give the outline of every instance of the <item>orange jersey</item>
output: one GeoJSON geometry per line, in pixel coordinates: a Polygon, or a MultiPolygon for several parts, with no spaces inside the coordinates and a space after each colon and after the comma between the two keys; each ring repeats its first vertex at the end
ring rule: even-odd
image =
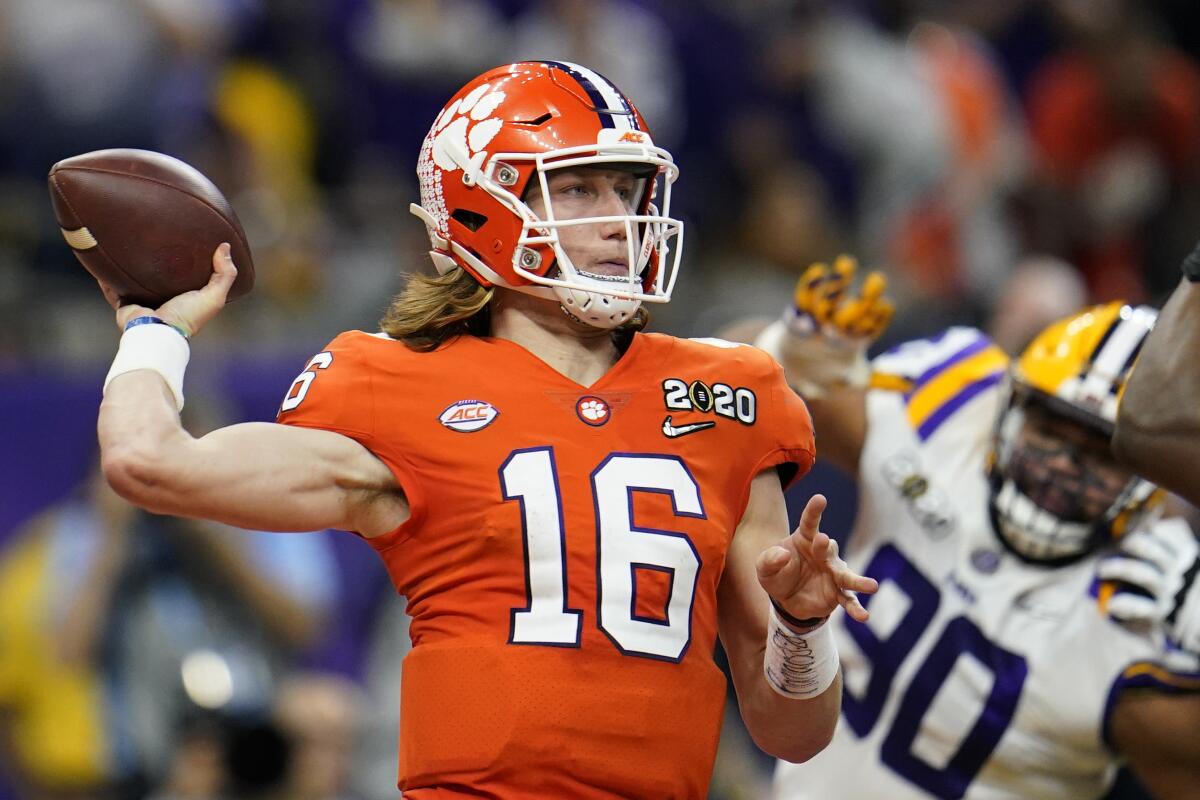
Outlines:
{"type": "Polygon", "coordinates": [[[725,682],[713,659],[717,627],[716,597],[728,547],[746,505],[753,476],[777,465],[789,480],[807,471],[815,457],[811,420],[774,361],[756,348],[638,333],[622,358],[596,384],[585,388],[562,376],[522,347],[501,339],[460,337],[432,352],[419,353],[381,334],[350,332],[337,337],[295,381],[280,411],[280,422],[335,431],[358,440],[392,469],[411,505],[411,518],[393,532],[370,540],[408,604],[413,648],[403,664],[399,785],[406,798],[703,798],[707,792],[722,716],[725,682]]]}

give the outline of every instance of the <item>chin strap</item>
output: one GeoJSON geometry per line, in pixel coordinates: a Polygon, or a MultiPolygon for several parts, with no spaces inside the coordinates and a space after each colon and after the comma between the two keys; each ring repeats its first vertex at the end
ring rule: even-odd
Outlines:
{"type": "Polygon", "coordinates": [[[564,312],[573,318],[592,326],[603,329],[613,329],[626,322],[634,316],[641,304],[641,300],[620,298],[585,289],[554,286],[553,293],[559,301],[564,312]]]}

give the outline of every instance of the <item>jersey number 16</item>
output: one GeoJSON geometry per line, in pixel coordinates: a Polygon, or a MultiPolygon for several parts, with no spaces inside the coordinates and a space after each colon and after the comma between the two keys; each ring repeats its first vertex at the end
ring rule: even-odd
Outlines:
{"type": "MultiPolygon", "coordinates": [[[[690,641],[692,604],[701,561],[693,543],[684,533],[635,527],[632,518],[632,493],[647,492],[669,495],[676,517],[705,518],[697,483],[679,458],[644,454],[611,454],[590,474],[596,526],[597,580],[597,618],[599,628],[623,654],[678,662],[685,654],[690,641]],[[639,568],[669,573],[670,590],[664,619],[645,618],[636,614],[636,572],[639,568]]],[[[582,610],[567,607],[567,577],[562,501],[553,447],[542,447],[512,451],[499,470],[504,499],[520,502],[528,605],[512,610],[509,643],[577,647],[581,642],[582,610]]]]}

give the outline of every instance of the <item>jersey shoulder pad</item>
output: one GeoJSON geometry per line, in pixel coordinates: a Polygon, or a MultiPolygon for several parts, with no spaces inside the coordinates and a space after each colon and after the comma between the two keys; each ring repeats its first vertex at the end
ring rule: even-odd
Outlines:
{"type": "Polygon", "coordinates": [[[685,340],[686,341],[717,348],[724,349],[734,349],[749,346],[742,343],[735,342],[715,337],[692,337],[685,340]]]}
{"type": "Polygon", "coordinates": [[[674,350],[680,360],[695,361],[710,365],[717,365],[723,369],[740,371],[743,375],[763,378],[771,376],[775,372],[776,362],[763,351],[751,345],[710,337],[698,338],[673,338],[674,350]]]}
{"type": "Polygon", "coordinates": [[[339,335],[321,351],[311,357],[289,388],[281,403],[277,418],[279,423],[331,430],[360,439],[369,438],[374,432],[374,373],[388,360],[407,357],[408,349],[401,342],[359,331],[349,331],[339,335]]]}
{"type": "MultiPolygon", "coordinates": [[[[953,327],[935,336],[904,343],[877,356],[872,363],[871,390],[897,393],[902,400],[908,423],[921,440],[925,440],[974,399],[986,393],[996,393],[1006,374],[1011,359],[980,330],[968,327],[953,327]]],[[[986,412],[990,419],[993,410],[989,407],[986,412]]]]}
{"type": "MultiPolygon", "coordinates": [[[[815,448],[812,421],[804,401],[787,384],[781,367],[769,354],[756,347],[713,338],[688,339],[649,334],[650,343],[663,352],[653,354],[657,370],[672,376],[663,380],[663,388],[676,396],[680,404],[691,403],[696,394],[699,381],[690,382],[691,376],[704,377],[703,394],[716,394],[723,389],[725,398],[731,398],[726,415],[735,414],[737,419],[752,432],[745,442],[746,452],[759,457],[758,470],[773,466],[781,467],[786,484],[806,473],[814,462],[815,448]]],[[[683,406],[673,406],[669,395],[667,409],[683,406]]]]}
{"type": "Polygon", "coordinates": [[[816,451],[812,418],[803,399],[788,384],[782,368],[768,353],[756,347],[715,338],[683,340],[691,347],[696,349],[701,357],[719,364],[757,395],[759,408],[758,425],[768,455],[760,467],[777,466],[786,487],[807,473],[814,463],[816,451]]]}

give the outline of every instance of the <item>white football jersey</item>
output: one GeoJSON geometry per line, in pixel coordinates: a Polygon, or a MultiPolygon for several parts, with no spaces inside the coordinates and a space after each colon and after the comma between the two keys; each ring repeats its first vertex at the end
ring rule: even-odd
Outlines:
{"type": "Polygon", "coordinates": [[[1115,694],[1124,686],[1171,682],[1174,676],[1160,666],[1160,644],[1108,620],[1095,600],[1095,557],[1056,569],[1026,564],[1004,549],[990,525],[985,468],[1008,358],[978,330],[956,327],[935,338],[906,344],[875,359],[875,388],[867,394],[867,433],[860,461],[858,515],[844,555],[852,568],[880,581],[878,594],[862,598],[872,617],[863,625],[839,612],[833,622],[843,668],[844,688],[842,716],[833,742],[820,754],[802,765],[780,764],[775,775],[777,800],[823,799],[992,798],[1063,800],[1101,797],[1112,782],[1119,761],[1104,740],[1115,694]]]}

